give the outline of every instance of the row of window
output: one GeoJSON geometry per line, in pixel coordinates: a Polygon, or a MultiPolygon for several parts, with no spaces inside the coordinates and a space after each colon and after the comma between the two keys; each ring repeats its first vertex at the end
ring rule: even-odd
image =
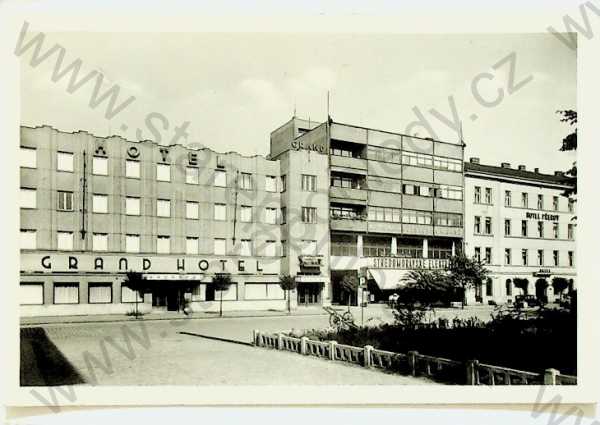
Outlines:
{"type": "MultiPolygon", "coordinates": [[[[367,156],[369,160],[373,160],[393,163],[445,170],[461,172],[463,164],[461,160],[448,158],[436,157],[431,155],[398,150],[373,146],[369,146],[367,150],[367,156]]],[[[350,151],[337,150],[341,152],[331,151],[333,155],[342,153],[342,156],[352,156],[350,151]]]]}
{"type": "MultiPolygon", "coordinates": [[[[541,266],[546,266],[551,265],[556,267],[560,266],[560,254],[559,250],[552,250],[552,260],[551,264],[546,264],[544,253],[544,249],[537,249],[537,263],[534,265],[541,266]]],[[[482,261],[488,264],[492,264],[492,247],[484,247],[484,256],[482,260],[482,247],[474,247],[474,256],[477,260],[482,261]]],[[[512,257],[513,253],[511,248],[504,248],[504,265],[512,265],[513,263],[512,257]]],[[[525,266],[530,265],[529,258],[529,249],[521,249],[521,265],[525,266]]],[[[574,251],[567,251],[567,263],[569,267],[574,267],[574,251]]]]}
{"type": "Polygon", "coordinates": [[[435,213],[424,211],[411,210],[389,207],[380,207],[370,206],[368,209],[368,219],[372,221],[394,222],[398,223],[432,225],[433,222],[437,226],[462,227],[462,215],[450,213],[435,213]]]}
{"type": "MultiPolygon", "coordinates": [[[[253,283],[249,282],[244,284],[244,300],[285,300],[285,293],[278,283],[253,283]]],[[[197,284],[192,288],[191,301],[218,301],[222,298],[225,302],[238,300],[237,283],[232,283],[230,287],[222,291],[217,291],[209,284],[197,284]]],[[[56,281],[53,285],[53,304],[80,304],[80,286],[78,282],[60,283],[56,281]]],[[[113,283],[100,282],[96,283],[90,282],[88,286],[87,303],[92,304],[113,304],[113,283]]],[[[44,305],[44,283],[25,282],[20,284],[20,305],[44,305]]],[[[143,294],[122,284],[121,289],[121,303],[128,303],[143,302],[143,294]]]]}
{"type": "MultiPolygon", "coordinates": [[[[475,216],[474,219],[474,233],[479,234],[492,235],[492,217],[485,217],[475,216]]],[[[545,238],[545,221],[537,221],[537,232],[536,234],[538,238],[545,238]]],[[[512,219],[504,219],[504,236],[512,236],[512,219]]],[[[521,220],[521,237],[529,237],[529,220],[521,220]]],[[[560,237],[560,230],[558,222],[552,222],[552,238],[557,239],[560,237]]],[[[567,239],[572,240],[574,239],[574,231],[575,225],[572,223],[567,223],[567,239]]]]}
{"type": "MultiPolygon", "coordinates": [[[[474,203],[479,204],[484,204],[493,205],[493,197],[492,188],[484,186],[483,199],[482,198],[482,187],[478,186],[474,186],[474,203]]],[[[512,192],[509,190],[505,190],[504,195],[504,204],[507,208],[513,206],[512,197],[512,192]]],[[[529,194],[526,192],[521,192],[521,208],[529,208],[529,194]]],[[[537,194],[537,210],[545,210],[544,198],[544,194],[537,194]]],[[[552,196],[552,211],[559,211],[560,207],[559,196],[552,196]]],[[[568,212],[573,213],[574,211],[574,199],[568,199],[568,212]]]]}

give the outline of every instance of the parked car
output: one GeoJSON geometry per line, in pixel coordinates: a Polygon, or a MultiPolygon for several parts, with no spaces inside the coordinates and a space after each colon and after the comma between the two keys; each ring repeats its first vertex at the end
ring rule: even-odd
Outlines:
{"type": "Polygon", "coordinates": [[[540,306],[541,304],[539,300],[534,296],[536,295],[517,295],[515,298],[515,305],[519,308],[533,307],[540,306]]]}

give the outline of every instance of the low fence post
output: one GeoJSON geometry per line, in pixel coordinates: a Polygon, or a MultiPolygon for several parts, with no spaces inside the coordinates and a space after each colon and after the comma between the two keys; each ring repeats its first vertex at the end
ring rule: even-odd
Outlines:
{"type": "Polygon", "coordinates": [[[364,357],[363,364],[364,362],[364,367],[371,367],[372,365],[372,356],[373,346],[369,345],[365,345],[367,346],[364,346],[364,357]]]}
{"type": "Polygon", "coordinates": [[[279,350],[283,350],[283,334],[279,333],[277,335],[277,349],[279,350]]]}
{"type": "Polygon", "coordinates": [[[333,340],[329,341],[329,356],[330,360],[336,360],[336,348],[337,342],[333,340]]]}
{"type": "Polygon", "coordinates": [[[300,350],[301,354],[306,355],[307,353],[307,344],[308,338],[306,337],[301,337],[300,342],[300,350]]]}
{"type": "Polygon", "coordinates": [[[253,330],[253,343],[254,345],[260,347],[261,345],[260,336],[260,331],[258,330],[253,330]]]}
{"type": "Polygon", "coordinates": [[[417,372],[417,360],[418,352],[416,351],[410,351],[406,354],[408,354],[408,361],[409,369],[412,375],[412,376],[416,376],[417,372]]]}
{"type": "Polygon", "coordinates": [[[467,373],[466,380],[466,384],[469,385],[477,385],[479,384],[478,373],[478,364],[479,364],[478,360],[469,360],[467,362],[466,375],[467,373]]]}
{"type": "Polygon", "coordinates": [[[557,385],[557,377],[560,373],[558,370],[550,368],[551,369],[546,369],[544,372],[544,379],[543,381],[544,385],[557,385]]]}

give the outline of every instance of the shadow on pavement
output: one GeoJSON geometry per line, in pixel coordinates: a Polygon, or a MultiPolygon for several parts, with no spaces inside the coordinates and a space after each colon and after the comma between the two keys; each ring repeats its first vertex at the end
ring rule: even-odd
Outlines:
{"type": "Polygon", "coordinates": [[[178,334],[193,336],[206,339],[223,342],[233,343],[241,345],[252,346],[253,346],[251,343],[239,340],[236,340],[218,337],[212,336],[193,333],[191,332],[182,331],[177,333],[180,333],[178,334]]]}
{"type": "Polygon", "coordinates": [[[30,328],[22,328],[20,334],[20,386],[50,386],[69,385],[86,383],[79,373],[55,345],[48,337],[45,330],[39,327],[34,327],[30,328]]]}

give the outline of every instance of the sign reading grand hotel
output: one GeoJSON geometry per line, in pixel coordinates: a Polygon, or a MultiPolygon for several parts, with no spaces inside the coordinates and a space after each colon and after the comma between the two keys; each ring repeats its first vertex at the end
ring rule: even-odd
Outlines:
{"type": "Polygon", "coordinates": [[[226,272],[230,273],[265,274],[277,274],[279,270],[279,259],[243,257],[224,258],[207,256],[206,258],[198,256],[145,256],[112,254],[102,255],[95,255],[80,253],[67,254],[61,253],[21,253],[21,271],[48,272],[91,272],[124,273],[128,271],[171,273],[204,273],[208,274],[226,272]]]}
{"type": "Polygon", "coordinates": [[[406,270],[415,269],[445,269],[449,264],[449,259],[432,259],[416,258],[394,257],[373,257],[371,268],[408,269],[406,270]]]}

